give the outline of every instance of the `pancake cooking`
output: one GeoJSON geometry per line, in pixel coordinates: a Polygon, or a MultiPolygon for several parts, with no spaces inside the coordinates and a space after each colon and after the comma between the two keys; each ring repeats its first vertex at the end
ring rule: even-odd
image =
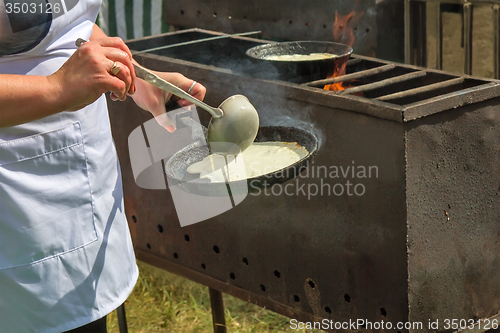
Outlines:
{"type": "Polygon", "coordinates": [[[308,153],[307,149],[294,142],[254,142],[251,146],[238,155],[225,155],[213,154],[206,157],[201,161],[194,163],[187,168],[188,174],[200,174],[200,179],[209,179],[212,183],[221,182],[225,182],[227,177],[229,181],[237,181],[257,177],[277,171],[295,163],[307,155],[308,153]]]}
{"type": "Polygon", "coordinates": [[[283,61],[303,61],[316,60],[329,59],[337,57],[336,55],[328,53],[311,53],[306,55],[304,54],[295,54],[287,55],[289,54],[281,55],[269,55],[262,58],[266,60],[283,61]]]}

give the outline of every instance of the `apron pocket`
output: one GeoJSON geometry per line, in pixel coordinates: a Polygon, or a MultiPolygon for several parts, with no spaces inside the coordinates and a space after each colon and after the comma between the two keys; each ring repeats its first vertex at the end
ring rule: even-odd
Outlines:
{"type": "Polygon", "coordinates": [[[87,168],[87,164],[80,124],[77,122],[58,130],[0,143],[0,270],[33,263],[74,250],[96,240],[97,236],[95,228],[92,199],[87,168]]]}

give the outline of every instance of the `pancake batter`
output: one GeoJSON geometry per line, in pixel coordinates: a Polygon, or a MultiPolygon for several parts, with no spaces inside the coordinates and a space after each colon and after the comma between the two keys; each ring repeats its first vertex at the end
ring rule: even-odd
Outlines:
{"type": "Polygon", "coordinates": [[[271,55],[263,57],[264,60],[285,61],[301,61],[316,60],[329,59],[337,57],[336,55],[328,53],[311,53],[308,55],[299,54],[287,55],[288,54],[282,55],[271,55]]]}
{"type": "Polygon", "coordinates": [[[235,181],[257,177],[277,171],[295,163],[307,155],[308,151],[303,147],[294,142],[254,142],[251,146],[238,155],[230,155],[226,156],[218,154],[213,154],[206,157],[201,161],[193,164],[186,169],[189,174],[200,174],[200,179],[208,179],[212,182],[225,182],[227,174],[229,170],[229,177],[228,181],[235,181]]]}

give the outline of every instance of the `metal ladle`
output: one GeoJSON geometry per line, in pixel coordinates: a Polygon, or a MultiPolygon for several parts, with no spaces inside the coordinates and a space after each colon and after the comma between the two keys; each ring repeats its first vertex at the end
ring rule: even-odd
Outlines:
{"type": "Polygon", "coordinates": [[[247,98],[242,95],[234,95],[228,98],[220,104],[218,108],[212,107],[194,97],[178,87],[162,79],[150,71],[140,66],[134,64],[134,68],[136,76],[157,87],[189,101],[210,113],[212,117],[208,127],[207,141],[212,152],[235,155],[249,147],[255,139],[258,131],[259,123],[259,119],[257,111],[247,98]]]}
{"type": "MultiPolygon", "coordinates": [[[[211,151],[216,153],[236,155],[243,151],[251,145],[255,139],[259,128],[259,119],[257,111],[245,96],[241,95],[235,95],[228,98],[220,104],[218,108],[214,108],[197,99],[178,87],[165,80],[143,67],[133,64],[136,76],[157,87],[179,97],[187,100],[200,107],[210,113],[212,117],[208,127],[207,141],[211,151]]],[[[79,47],[85,40],[78,38],[75,44],[79,47]]]]}

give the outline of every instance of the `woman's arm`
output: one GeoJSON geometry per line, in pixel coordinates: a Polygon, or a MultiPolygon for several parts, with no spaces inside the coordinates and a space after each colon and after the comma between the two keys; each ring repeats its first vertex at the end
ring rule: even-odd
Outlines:
{"type": "MultiPolygon", "coordinates": [[[[139,79],[136,81],[132,63],[132,54],[123,41],[117,37],[107,37],[98,26],[94,25],[89,41],[80,46],[58,71],[51,75],[47,76],[15,75],[0,74],[0,128],[12,126],[36,120],[63,111],[76,111],[94,102],[105,92],[110,91],[112,99],[126,100],[128,94],[132,96],[137,105],[153,114],[163,126],[168,127],[168,122],[159,120],[165,118],[165,103],[172,97],[170,93],[159,89],[139,79]],[[109,72],[115,62],[120,66],[120,71],[115,76],[109,72]]],[[[159,76],[186,91],[190,88],[194,81],[178,73],[155,72],[159,76]]],[[[197,82],[189,93],[202,101],[207,89],[197,82]]],[[[179,105],[184,106],[190,104],[187,100],[178,100],[179,105]]]]}
{"type": "Polygon", "coordinates": [[[110,91],[123,100],[130,94],[134,93],[134,78],[130,51],[120,38],[108,38],[99,30],[94,29],[91,41],[83,45],[65,62],[61,68],[52,75],[46,76],[0,74],[0,127],[8,127],[39,119],[63,111],[74,111],[82,108],[98,99],[103,93],[110,91]],[[109,72],[114,62],[119,63],[121,70],[117,75],[113,75],[109,72]]]}
{"type": "Polygon", "coordinates": [[[42,76],[8,75],[0,74],[0,127],[8,127],[42,118],[61,111],[65,110],[64,99],[60,97],[64,95],[62,87],[55,82],[52,82],[48,77],[42,76]]]}

